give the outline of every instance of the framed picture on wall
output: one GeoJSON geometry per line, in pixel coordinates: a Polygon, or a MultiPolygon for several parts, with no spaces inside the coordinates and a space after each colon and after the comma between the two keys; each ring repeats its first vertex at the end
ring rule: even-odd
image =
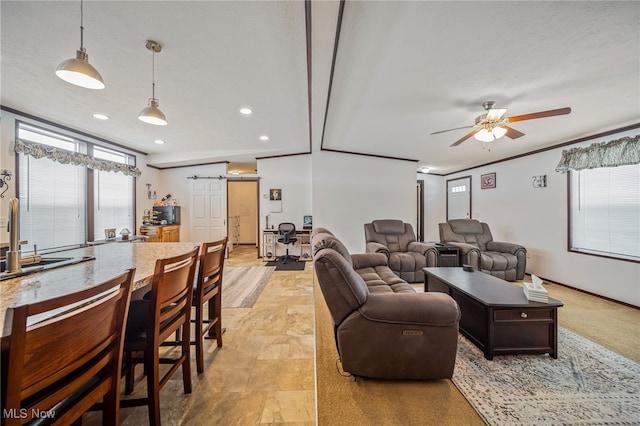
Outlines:
{"type": "Polygon", "coordinates": [[[270,200],[273,201],[277,201],[282,200],[282,193],[281,189],[270,189],[270,200]]]}
{"type": "Polygon", "coordinates": [[[495,173],[490,173],[482,175],[481,176],[481,189],[485,189],[496,188],[496,173],[494,172],[495,173]]]}

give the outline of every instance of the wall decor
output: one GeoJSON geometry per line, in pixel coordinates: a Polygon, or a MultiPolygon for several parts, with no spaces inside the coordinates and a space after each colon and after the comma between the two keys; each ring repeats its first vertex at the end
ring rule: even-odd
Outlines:
{"type": "Polygon", "coordinates": [[[481,176],[481,189],[486,189],[495,188],[496,186],[496,173],[494,172],[495,173],[490,173],[482,175],[481,176]]]}
{"type": "Polygon", "coordinates": [[[282,193],[281,189],[270,189],[270,200],[275,201],[282,200],[282,193]]]}

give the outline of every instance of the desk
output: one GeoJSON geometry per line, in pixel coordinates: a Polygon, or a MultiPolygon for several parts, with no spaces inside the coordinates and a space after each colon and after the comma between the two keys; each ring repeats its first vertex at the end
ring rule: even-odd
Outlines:
{"type": "Polygon", "coordinates": [[[2,281],[0,288],[0,329],[5,336],[4,323],[6,311],[9,306],[44,300],[70,293],[102,282],[114,277],[129,268],[136,267],[136,272],[134,278],[133,290],[140,288],[150,284],[154,271],[156,259],[173,256],[187,252],[201,243],[179,243],[105,244],[55,253],[61,256],[95,256],[94,260],[2,281]]]}
{"type": "MultiPolygon", "coordinates": [[[[263,231],[262,257],[264,261],[274,260],[277,256],[277,245],[283,243],[278,243],[277,240],[279,235],[277,229],[264,229],[263,231]]],[[[291,253],[294,255],[299,255],[301,261],[308,261],[312,260],[310,236],[311,238],[311,229],[296,229],[296,235],[297,241],[294,247],[299,247],[299,254],[291,253]]],[[[280,254],[284,254],[284,251],[280,254]]]]}

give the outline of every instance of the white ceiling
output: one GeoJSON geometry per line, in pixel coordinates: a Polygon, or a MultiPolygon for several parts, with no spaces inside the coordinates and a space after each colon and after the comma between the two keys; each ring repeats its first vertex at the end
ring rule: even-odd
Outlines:
{"type": "Polygon", "coordinates": [[[60,62],[73,56],[80,43],[80,1],[1,1],[1,104],[148,153],[148,164],[160,167],[228,161],[254,167],[255,158],[309,152],[311,133],[314,148],[409,159],[444,174],[640,122],[640,2],[561,1],[501,2],[449,2],[349,1],[345,3],[328,108],[327,101],[340,3],[313,2],[311,8],[311,100],[308,95],[306,15],[304,1],[116,1],[84,1],[84,42],[91,62],[103,75],[107,88],[101,91],[84,90],[61,81],[53,73],[60,62]],[[431,132],[473,124],[488,99],[508,109],[507,116],[571,106],[570,115],[514,123],[513,127],[527,134],[517,140],[501,139],[487,148],[473,138],[454,148],[448,146],[469,131],[465,129],[432,136],[431,132]],[[159,41],[164,48],[155,58],[156,97],[170,124],[161,127],[144,124],[136,117],[151,95],[151,54],[144,46],[147,39],[159,41]],[[111,116],[105,123],[91,117],[95,111],[111,116]],[[244,105],[255,111],[249,118],[237,112],[244,105]],[[258,140],[263,133],[270,136],[269,143],[258,140]],[[166,145],[154,145],[154,139],[165,139],[166,145]],[[310,129],[309,104],[312,108],[310,129]]]}

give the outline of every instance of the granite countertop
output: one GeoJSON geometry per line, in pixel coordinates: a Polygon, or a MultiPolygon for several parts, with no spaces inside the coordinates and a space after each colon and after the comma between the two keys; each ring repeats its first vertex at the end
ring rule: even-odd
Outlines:
{"type": "Polygon", "coordinates": [[[0,329],[5,336],[4,321],[7,308],[11,306],[44,300],[83,289],[110,279],[130,268],[135,267],[136,271],[134,278],[134,290],[149,284],[153,275],[156,259],[173,256],[187,252],[201,243],[190,242],[172,243],[145,243],[113,244],[106,244],[71,250],[51,254],[52,257],[61,256],[92,256],[96,259],[11,279],[0,282],[0,329]]]}

